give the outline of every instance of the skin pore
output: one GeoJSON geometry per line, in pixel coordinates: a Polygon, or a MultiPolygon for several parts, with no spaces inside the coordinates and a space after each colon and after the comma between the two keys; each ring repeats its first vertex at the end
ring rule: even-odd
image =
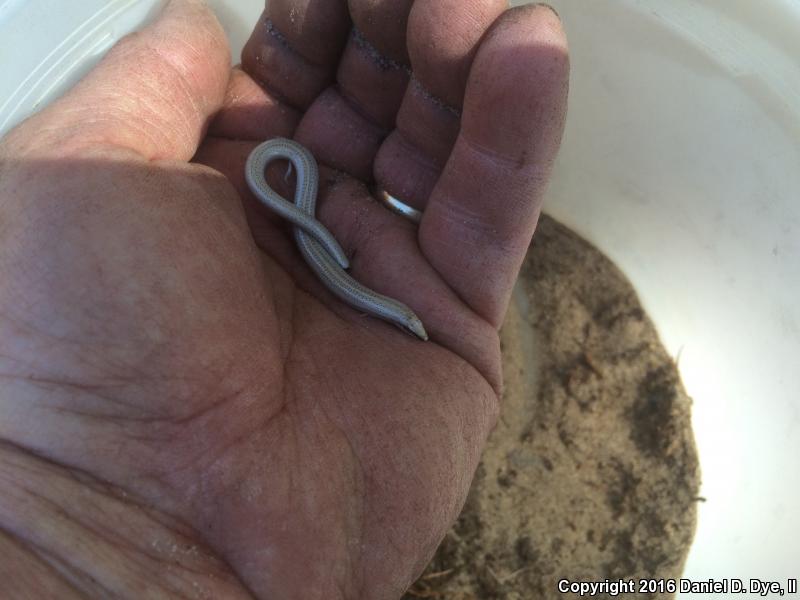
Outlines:
{"type": "Polygon", "coordinates": [[[531,239],[563,128],[569,71],[566,42],[558,17],[543,5],[509,9],[499,0],[272,0],[243,51],[241,66],[232,69],[224,31],[199,0],[172,0],[156,23],[122,40],[74,90],[0,140],[0,554],[0,597],[397,599],[424,567],[463,504],[480,452],[498,412],[501,387],[498,333],[517,272],[531,239]],[[310,149],[321,164],[318,217],[343,245],[359,282],[409,305],[424,322],[432,341],[424,343],[338,303],[299,259],[286,226],[261,209],[244,182],[244,159],[259,142],[277,136],[291,137],[310,149]],[[368,186],[372,181],[426,212],[419,229],[372,200],[368,186]]]}

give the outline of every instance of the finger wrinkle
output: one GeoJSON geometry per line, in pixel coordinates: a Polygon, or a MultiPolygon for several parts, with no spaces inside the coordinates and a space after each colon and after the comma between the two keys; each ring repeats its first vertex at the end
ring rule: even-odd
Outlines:
{"type": "Polygon", "coordinates": [[[532,167],[531,158],[531,152],[526,148],[522,147],[519,154],[515,156],[501,152],[486,145],[478,142],[471,138],[466,132],[462,132],[460,139],[467,147],[468,150],[480,160],[484,162],[488,162],[496,169],[507,172],[514,173],[526,167],[532,167]]]}
{"type": "Polygon", "coordinates": [[[399,63],[388,59],[365,40],[359,33],[351,32],[336,73],[336,80],[341,89],[346,90],[348,95],[359,103],[362,109],[384,128],[390,129],[395,126],[398,112],[407,89],[411,71],[399,63]]]}
{"type": "MultiPolygon", "coordinates": [[[[483,211],[470,209],[457,198],[452,198],[441,195],[437,199],[437,209],[443,213],[439,216],[446,222],[452,223],[459,230],[459,236],[448,241],[455,246],[460,246],[466,243],[473,246],[484,246],[487,240],[493,240],[497,233],[497,228],[490,224],[483,211]]],[[[498,244],[502,243],[498,239],[498,244]]]]}
{"type": "MultiPolygon", "coordinates": [[[[164,92],[156,82],[147,82],[143,84],[147,89],[148,94],[142,96],[141,103],[126,116],[126,120],[137,121],[143,121],[152,128],[154,132],[164,133],[168,132],[164,137],[174,138],[180,136],[180,146],[191,144],[193,136],[193,123],[204,113],[193,97],[189,84],[177,73],[174,90],[184,96],[187,101],[187,105],[183,105],[172,96],[164,92]],[[181,118],[165,123],[159,106],[170,105],[176,108],[181,118]],[[149,110],[151,119],[145,121],[142,117],[142,108],[149,110]]],[[[122,96],[118,99],[124,101],[126,97],[122,96]]],[[[129,112],[124,109],[120,112],[129,112]]]]}
{"type": "Polygon", "coordinates": [[[409,66],[398,62],[392,59],[381,52],[367,40],[363,33],[359,29],[354,27],[351,31],[351,37],[356,47],[368,55],[371,59],[381,71],[398,70],[411,74],[411,70],[409,66]]]}
{"type": "MultiPolygon", "coordinates": [[[[187,69],[173,59],[173,53],[163,51],[155,45],[147,44],[138,49],[153,58],[148,60],[146,55],[142,62],[146,64],[152,61],[159,68],[159,78],[153,78],[142,76],[138,77],[143,92],[135,99],[116,89],[109,91],[110,98],[102,110],[111,118],[106,121],[118,121],[122,127],[138,133],[141,138],[153,142],[147,159],[162,155],[160,149],[165,147],[182,154],[181,149],[192,147],[196,143],[193,124],[205,113],[192,91],[198,86],[193,83],[187,73],[191,72],[192,68],[187,69]],[[165,123],[163,107],[170,107],[173,111],[173,118],[165,123]],[[171,86],[168,94],[162,83],[168,80],[171,86]],[[155,144],[157,138],[161,145],[155,144]]],[[[99,123],[98,119],[92,119],[93,123],[99,123]]]]}
{"type": "Polygon", "coordinates": [[[350,11],[352,22],[379,52],[388,56],[400,64],[409,65],[410,61],[406,45],[408,30],[408,20],[414,0],[348,0],[347,3],[350,11]]]}
{"type": "Polygon", "coordinates": [[[311,58],[297,50],[289,41],[287,37],[281,32],[279,30],[270,17],[265,19],[265,27],[269,35],[275,39],[281,47],[292,53],[308,64],[313,66],[326,68],[328,65],[314,61],[311,58]]]}
{"type": "Polygon", "coordinates": [[[369,126],[373,133],[383,140],[388,134],[390,130],[381,125],[380,122],[370,115],[365,106],[360,103],[357,98],[350,94],[345,87],[337,82],[335,89],[348,107],[369,126]]]}
{"type": "Polygon", "coordinates": [[[268,33],[278,41],[280,45],[290,50],[294,51],[287,39],[277,28],[271,18],[267,18],[265,21],[265,27],[268,33]]]}
{"type": "MultiPolygon", "coordinates": [[[[174,73],[175,78],[172,82],[176,85],[174,89],[178,89],[185,97],[189,105],[195,116],[201,116],[204,112],[192,91],[194,87],[190,81],[187,72],[172,60],[171,55],[154,46],[152,49],[155,55],[161,59],[163,63],[174,73]]],[[[166,93],[159,89],[158,85],[151,85],[150,88],[152,93],[167,101],[166,93]]],[[[188,44],[184,44],[185,47],[190,48],[193,52],[197,49],[188,44]]]]}
{"type": "Polygon", "coordinates": [[[159,110],[149,102],[145,100],[133,111],[126,107],[108,105],[102,116],[96,117],[90,116],[87,120],[101,131],[111,132],[116,131],[123,132],[123,136],[107,135],[102,137],[103,141],[114,139],[113,145],[139,149],[139,155],[148,160],[156,160],[190,145],[192,141],[190,119],[184,118],[182,122],[164,123],[159,110]]]}
{"type": "Polygon", "coordinates": [[[400,129],[396,130],[395,140],[406,152],[406,156],[410,157],[416,165],[429,172],[435,174],[437,178],[442,173],[443,165],[438,163],[430,156],[413,144],[400,129]]]}
{"type": "Polygon", "coordinates": [[[148,65],[152,62],[152,66],[146,74],[140,78],[142,83],[148,86],[148,91],[175,105],[163,90],[179,89],[186,98],[194,116],[203,115],[208,107],[216,104],[221,98],[227,85],[227,77],[214,86],[213,97],[208,98],[208,92],[200,94],[196,92],[208,89],[199,79],[199,75],[204,71],[205,52],[186,40],[172,40],[174,46],[164,47],[153,40],[144,40],[135,49],[139,64],[148,65]],[[169,88],[159,85],[165,80],[170,82],[169,88]],[[157,79],[153,74],[158,75],[157,79]]]}
{"type": "Polygon", "coordinates": [[[419,94],[435,106],[448,113],[460,119],[462,113],[460,109],[445,102],[445,101],[428,90],[421,81],[412,75],[411,83],[419,94]]]}
{"type": "Polygon", "coordinates": [[[424,95],[422,87],[411,85],[408,89],[396,119],[397,127],[405,136],[434,160],[442,166],[446,164],[457,140],[461,125],[461,120],[458,114],[444,109],[424,95]]]}

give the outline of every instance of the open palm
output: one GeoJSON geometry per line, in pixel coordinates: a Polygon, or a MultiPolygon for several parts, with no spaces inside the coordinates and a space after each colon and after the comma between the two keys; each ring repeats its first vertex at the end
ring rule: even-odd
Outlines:
{"type": "MultiPolygon", "coordinates": [[[[506,10],[504,1],[366,0],[272,0],[232,73],[222,30],[199,1],[175,0],[149,29],[123,40],[73,92],[8,135],[0,148],[0,437],[0,507],[0,552],[11,558],[1,568],[31,575],[7,583],[8,589],[141,597],[202,592],[208,597],[315,598],[397,598],[424,567],[461,506],[497,411],[501,369],[498,332],[520,264],[528,247],[563,126],[568,71],[565,42],[556,15],[542,6],[506,10]],[[320,286],[294,249],[287,228],[258,206],[244,184],[244,160],[257,143],[275,136],[291,137],[310,148],[322,166],[318,217],[344,245],[357,280],[410,306],[424,322],[432,341],[422,342],[338,302],[320,286]],[[373,183],[425,212],[419,228],[374,201],[366,184],[373,183]]],[[[289,195],[290,181],[273,179],[289,195]]]]}

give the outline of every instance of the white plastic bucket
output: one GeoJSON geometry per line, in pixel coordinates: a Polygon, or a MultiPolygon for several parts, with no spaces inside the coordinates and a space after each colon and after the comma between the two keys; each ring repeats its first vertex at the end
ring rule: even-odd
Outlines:
{"type": "MultiPolygon", "coordinates": [[[[546,209],[603,249],[629,275],[678,365],[694,402],[694,424],[703,474],[698,530],[684,576],[696,580],[732,578],[778,581],[784,586],[800,564],[800,469],[796,463],[800,454],[800,1],[711,0],[701,3],[691,0],[551,0],[563,18],[570,38],[573,69],[568,127],[546,209]]],[[[156,15],[164,0],[0,0],[0,134],[67,89],[120,37],[156,15]]],[[[217,0],[211,3],[222,19],[237,55],[264,4],[261,0],[217,0]]]]}
{"type": "Polygon", "coordinates": [[[688,392],[694,398],[693,419],[703,478],[696,536],[684,577],[695,580],[734,578],[779,581],[784,588],[800,567],[800,219],[800,1],[594,0],[590,2],[555,1],[569,34],[573,61],[568,129],[546,209],[602,248],[632,280],[668,349],[676,358],[688,392]]]}

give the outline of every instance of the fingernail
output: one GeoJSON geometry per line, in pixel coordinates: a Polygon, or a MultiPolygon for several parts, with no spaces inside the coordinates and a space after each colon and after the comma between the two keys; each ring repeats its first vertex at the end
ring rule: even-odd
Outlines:
{"type": "Polygon", "coordinates": [[[543,2],[542,2],[535,3],[535,6],[539,6],[544,7],[548,9],[554,13],[559,19],[560,21],[560,16],[559,14],[554,7],[549,4],[543,2]]]}

